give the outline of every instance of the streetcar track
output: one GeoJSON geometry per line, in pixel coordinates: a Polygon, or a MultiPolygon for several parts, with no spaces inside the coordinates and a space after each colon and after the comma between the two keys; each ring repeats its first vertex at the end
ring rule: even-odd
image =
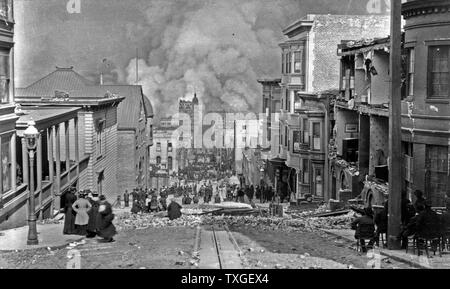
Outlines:
{"type": "Polygon", "coordinates": [[[212,227],[212,231],[213,235],[214,245],[216,250],[217,256],[219,267],[219,269],[223,269],[222,262],[222,260],[219,247],[219,243],[217,239],[216,232],[216,231],[213,225],[212,227]]]}

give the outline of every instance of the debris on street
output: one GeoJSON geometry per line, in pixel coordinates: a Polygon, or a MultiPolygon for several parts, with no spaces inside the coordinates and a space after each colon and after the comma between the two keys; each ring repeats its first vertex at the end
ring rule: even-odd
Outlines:
{"type": "Polygon", "coordinates": [[[219,211],[210,208],[214,206],[206,206],[182,209],[182,218],[171,221],[166,217],[163,217],[158,214],[134,214],[126,213],[118,217],[116,221],[116,225],[119,230],[136,229],[171,227],[185,227],[194,228],[200,225],[209,225],[246,226],[258,228],[265,230],[306,231],[315,231],[319,229],[348,229],[354,217],[354,213],[350,210],[332,213],[327,210],[327,206],[322,206],[313,211],[301,212],[289,211],[282,217],[269,216],[261,209],[252,209],[232,208],[237,203],[222,203],[231,209],[222,209],[219,211]]]}

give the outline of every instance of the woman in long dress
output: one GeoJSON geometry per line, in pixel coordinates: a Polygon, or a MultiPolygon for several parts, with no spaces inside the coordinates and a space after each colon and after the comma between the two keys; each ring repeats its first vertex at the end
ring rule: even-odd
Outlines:
{"type": "Polygon", "coordinates": [[[75,211],[74,211],[72,206],[77,200],[77,198],[72,189],[70,189],[70,190],[63,194],[62,198],[61,199],[61,208],[63,208],[65,216],[64,219],[64,223],[63,234],[66,235],[71,235],[76,234],[75,223],[75,211]]]}
{"type": "Polygon", "coordinates": [[[80,193],[80,197],[72,206],[73,210],[76,212],[75,225],[77,230],[77,234],[79,235],[86,236],[87,234],[87,229],[89,221],[89,217],[88,213],[89,211],[92,207],[91,203],[84,197],[86,197],[84,193],[80,193]]]}
{"type": "Polygon", "coordinates": [[[100,204],[97,224],[98,226],[98,233],[99,237],[103,238],[103,242],[114,242],[113,236],[117,234],[116,228],[113,223],[115,216],[113,212],[111,204],[106,200],[105,196],[100,196],[100,204]]]}
{"type": "Polygon", "coordinates": [[[100,204],[99,203],[98,193],[94,191],[88,199],[92,206],[91,210],[89,210],[88,215],[89,217],[87,229],[87,238],[94,238],[97,234],[97,226],[96,221],[97,223],[97,217],[99,209],[100,204]]]}

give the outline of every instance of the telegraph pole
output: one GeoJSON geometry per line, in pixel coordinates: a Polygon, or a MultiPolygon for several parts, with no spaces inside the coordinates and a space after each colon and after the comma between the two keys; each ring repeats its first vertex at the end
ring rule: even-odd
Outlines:
{"type": "Polygon", "coordinates": [[[401,220],[402,178],[402,162],[401,137],[402,135],[401,126],[401,41],[402,35],[401,30],[402,16],[401,12],[402,0],[391,0],[391,24],[390,67],[390,75],[391,79],[390,86],[390,105],[389,126],[390,130],[389,137],[389,141],[390,161],[389,166],[390,170],[389,179],[389,206],[388,229],[388,246],[390,250],[400,249],[401,245],[399,240],[401,220]]]}

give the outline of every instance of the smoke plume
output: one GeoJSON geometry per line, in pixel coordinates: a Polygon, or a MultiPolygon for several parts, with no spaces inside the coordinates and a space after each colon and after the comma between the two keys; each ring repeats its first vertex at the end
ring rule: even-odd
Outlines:
{"type": "MultiPolygon", "coordinates": [[[[208,110],[241,111],[256,111],[260,102],[260,86],[256,80],[260,77],[269,77],[278,76],[281,68],[278,43],[283,40],[282,28],[297,18],[300,13],[300,8],[297,0],[269,1],[216,1],[160,1],[153,1],[146,11],[147,23],[151,38],[147,41],[151,48],[150,53],[138,60],[139,83],[143,85],[145,94],[152,100],[157,112],[171,114],[176,110],[178,98],[191,99],[195,93],[208,110]]],[[[127,70],[127,81],[134,84],[136,76],[136,58],[130,61],[127,70]]]]}

